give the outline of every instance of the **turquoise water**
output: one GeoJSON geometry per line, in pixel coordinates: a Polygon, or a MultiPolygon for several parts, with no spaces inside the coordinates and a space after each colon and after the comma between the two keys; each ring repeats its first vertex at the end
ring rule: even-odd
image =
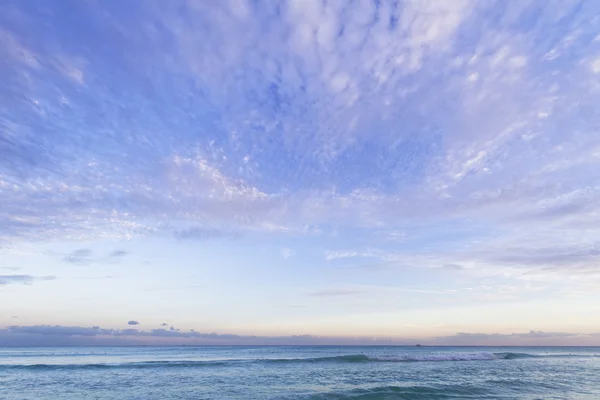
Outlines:
{"type": "Polygon", "coordinates": [[[0,348],[0,399],[12,400],[23,399],[341,399],[600,399],[600,348],[544,347],[493,348],[452,347],[92,347],[64,348],[0,348]]]}

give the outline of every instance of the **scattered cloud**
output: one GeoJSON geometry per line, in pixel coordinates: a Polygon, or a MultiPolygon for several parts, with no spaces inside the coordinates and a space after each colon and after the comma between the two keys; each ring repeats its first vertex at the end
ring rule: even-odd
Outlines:
{"type": "Polygon", "coordinates": [[[130,320],[129,322],[128,320],[128,325],[139,325],[139,322],[135,320],[130,320]]]}
{"type": "Polygon", "coordinates": [[[164,327],[169,325],[166,323],[162,323],[161,322],[160,326],[164,327]]]}
{"type": "MultiPolygon", "coordinates": [[[[507,19],[523,21],[524,8],[509,5],[494,12],[469,0],[446,4],[411,2],[404,8],[385,2],[360,2],[342,6],[330,3],[307,6],[256,4],[246,10],[250,18],[240,18],[225,5],[193,5],[183,2],[161,8],[146,3],[143,15],[156,19],[172,39],[168,47],[146,29],[145,19],[126,18],[107,9],[113,23],[93,26],[98,38],[127,27],[143,36],[155,51],[129,43],[128,52],[116,52],[113,66],[99,61],[101,42],[72,43],[67,52],[57,44],[49,27],[60,24],[68,33],[77,29],[54,12],[43,25],[32,14],[29,26],[53,51],[30,48],[17,31],[4,30],[1,35],[11,93],[22,93],[10,111],[19,110],[19,120],[1,116],[6,133],[0,182],[4,195],[0,207],[1,241],[46,239],[125,238],[171,231],[178,240],[226,238],[253,232],[312,233],[339,227],[364,228],[365,238],[377,229],[404,234],[407,218],[422,224],[441,220],[471,222],[503,227],[527,219],[529,228],[555,232],[551,241],[561,243],[567,224],[583,223],[598,214],[598,188],[593,182],[600,146],[593,108],[600,94],[590,82],[597,82],[593,59],[586,55],[595,35],[592,12],[588,8],[552,7],[524,26],[502,23],[507,19]],[[161,80],[150,70],[144,72],[155,84],[157,91],[147,94],[138,82],[141,71],[115,69],[132,58],[162,69],[171,79],[161,80]],[[92,77],[115,75],[124,76],[133,96],[125,103],[92,77]],[[91,125],[65,115],[87,115],[90,109],[117,104],[91,125]],[[40,146],[28,126],[43,125],[49,140],[40,146]],[[61,98],[44,95],[43,87],[60,87],[61,98]],[[180,93],[192,93],[199,86],[204,94],[189,102],[180,93]],[[552,35],[560,18],[565,18],[565,35],[552,35]],[[132,118],[120,118],[116,108],[126,110],[132,118]],[[118,141],[108,132],[128,132],[118,141]],[[197,109],[213,110],[198,117],[197,109]],[[27,73],[46,69],[46,74],[27,73]],[[205,30],[216,33],[207,39],[205,30]]],[[[92,262],[84,249],[64,256],[66,262],[85,265],[92,262]]],[[[329,258],[352,257],[353,250],[329,254],[329,258]]]]}

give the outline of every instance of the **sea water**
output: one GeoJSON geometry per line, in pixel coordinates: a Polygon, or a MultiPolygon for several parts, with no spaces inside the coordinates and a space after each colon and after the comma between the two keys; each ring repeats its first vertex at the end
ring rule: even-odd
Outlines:
{"type": "Polygon", "coordinates": [[[600,348],[554,347],[483,348],[467,347],[261,347],[116,347],[0,348],[0,399],[12,400],[21,399],[253,399],[600,399],[600,348]]]}

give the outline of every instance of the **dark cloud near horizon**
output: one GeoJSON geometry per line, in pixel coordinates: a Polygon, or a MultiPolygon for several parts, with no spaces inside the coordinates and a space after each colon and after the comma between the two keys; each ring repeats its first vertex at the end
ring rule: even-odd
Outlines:
{"type": "Polygon", "coordinates": [[[446,341],[457,344],[467,344],[475,342],[479,343],[492,342],[498,343],[509,340],[528,341],[552,340],[565,339],[573,339],[587,337],[600,337],[600,333],[587,334],[563,332],[550,332],[531,330],[529,332],[523,333],[512,333],[508,334],[494,333],[477,333],[461,332],[454,334],[456,335],[439,337],[437,339],[446,341]]]}
{"type": "Polygon", "coordinates": [[[128,325],[139,325],[140,323],[138,321],[134,320],[130,320],[129,322],[128,320],[128,325]]]}
{"type": "Polygon", "coordinates": [[[37,281],[45,281],[54,280],[57,278],[54,276],[41,276],[41,277],[29,275],[0,275],[0,286],[4,285],[13,284],[31,284],[37,281]]]}
{"type": "Polygon", "coordinates": [[[106,335],[111,334],[112,330],[102,329],[98,326],[88,327],[49,325],[36,325],[32,326],[11,326],[3,332],[32,335],[59,336],[64,336],[68,337],[73,336],[88,336],[106,335]]]}
{"type": "Polygon", "coordinates": [[[166,323],[161,323],[160,327],[161,326],[168,326],[168,324],[166,323]]]}
{"type": "Polygon", "coordinates": [[[132,328],[126,328],[128,329],[124,329],[116,331],[112,331],[112,333],[111,334],[115,336],[138,336],[140,335],[140,331],[138,329],[132,328]]]}
{"type": "MultiPolygon", "coordinates": [[[[192,342],[232,344],[309,344],[412,344],[416,339],[406,338],[372,338],[362,337],[356,338],[315,336],[309,335],[271,336],[239,335],[233,334],[203,333],[193,330],[185,331],[166,329],[162,328],[145,331],[132,328],[124,329],[104,329],[97,326],[87,327],[50,325],[16,326],[0,329],[0,345],[20,345],[35,344],[39,345],[54,344],[75,344],[120,343],[119,340],[127,340],[128,344],[147,343],[150,338],[161,339],[178,339],[192,342]]],[[[485,344],[504,343],[508,340],[515,344],[524,343],[546,343],[562,339],[579,340],[600,339],[600,332],[589,334],[558,332],[548,332],[532,330],[525,333],[499,334],[474,333],[462,332],[453,335],[427,339],[420,339],[419,343],[435,345],[436,344],[464,344],[485,344]]]]}

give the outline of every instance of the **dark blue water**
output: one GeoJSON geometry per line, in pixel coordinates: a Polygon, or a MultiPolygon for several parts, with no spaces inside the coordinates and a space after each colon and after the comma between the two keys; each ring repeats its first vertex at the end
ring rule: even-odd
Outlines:
{"type": "Polygon", "coordinates": [[[345,399],[600,399],[600,348],[542,347],[495,348],[405,347],[83,347],[79,348],[0,348],[0,399],[12,400],[21,399],[345,399]]]}

